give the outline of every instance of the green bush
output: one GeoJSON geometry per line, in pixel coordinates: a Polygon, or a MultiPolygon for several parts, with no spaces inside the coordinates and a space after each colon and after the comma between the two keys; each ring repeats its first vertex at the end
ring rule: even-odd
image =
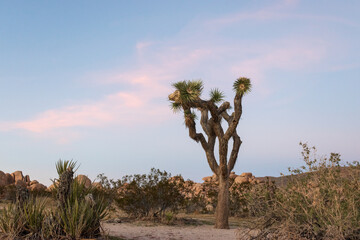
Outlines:
{"type": "Polygon", "coordinates": [[[139,174],[127,176],[123,178],[121,187],[118,190],[119,197],[116,200],[118,207],[124,211],[130,216],[138,218],[141,217],[160,218],[164,217],[166,211],[173,213],[176,213],[179,209],[184,207],[185,203],[185,197],[182,193],[184,190],[184,181],[180,178],[171,178],[171,175],[164,171],[165,172],[152,168],[150,174],[139,174]]]}

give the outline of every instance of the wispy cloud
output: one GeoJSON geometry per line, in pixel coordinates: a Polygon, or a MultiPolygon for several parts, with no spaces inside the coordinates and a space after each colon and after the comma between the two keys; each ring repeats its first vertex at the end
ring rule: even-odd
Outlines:
{"type": "Polygon", "coordinates": [[[297,6],[300,5],[300,1],[296,0],[284,0],[275,2],[271,5],[251,12],[243,12],[243,11],[207,21],[207,25],[211,25],[213,27],[222,27],[226,25],[230,25],[244,21],[259,21],[263,22],[265,21],[290,20],[292,19],[297,20],[322,21],[329,22],[338,23],[351,26],[355,26],[359,27],[358,23],[345,18],[336,17],[329,15],[323,15],[301,14],[295,12],[297,6]]]}
{"type": "MultiPolygon", "coordinates": [[[[206,28],[194,36],[188,33],[201,26],[205,23],[200,21],[192,26],[188,26],[176,36],[162,41],[139,41],[134,47],[136,59],[131,68],[114,70],[109,73],[101,74],[95,74],[98,84],[114,85],[114,93],[100,97],[100,100],[48,110],[36,115],[31,119],[12,122],[0,122],[0,130],[5,131],[17,129],[21,129],[39,134],[57,131],[63,129],[81,127],[107,127],[117,125],[149,124],[160,123],[169,119],[172,114],[168,107],[166,97],[171,91],[171,83],[197,75],[208,77],[211,83],[221,80],[221,85],[231,85],[233,80],[241,74],[252,78],[255,86],[261,94],[268,95],[271,91],[263,84],[266,80],[266,73],[269,69],[290,70],[294,71],[306,68],[311,66],[327,56],[327,45],[314,36],[310,37],[286,36],[277,39],[252,41],[248,39],[238,40],[230,40],[211,35],[206,28]],[[119,84],[128,85],[129,89],[120,89],[119,84]]],[[[235,22],[242,18],[273,19],[278,16],[274,9],[280,8],[293,7],[297,1],[283,1],[281,5],[274,6],[254,13],[241,14],[237,16],[231,16],[205,22],[216,22],[230,24],[235,22]]],[[[67,142],[64,138],[61,142],[67,142]]]]}

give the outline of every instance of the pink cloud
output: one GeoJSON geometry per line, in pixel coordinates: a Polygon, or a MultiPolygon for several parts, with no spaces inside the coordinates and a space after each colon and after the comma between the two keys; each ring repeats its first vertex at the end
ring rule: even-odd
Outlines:
{"type": "MultiPolygon", "coordinates": [[[[139,65],[133,70],[124,71],[105,78],[99,77],[103,84],[125,83],[132,86],[131,90],[121,91],[105,96],[101,99],[90,103],[63,107],[58,109],[51,109],[39,114],[30,120],[7,123],[0,123],[0,129],[23,129],[31,132],[42,133],[56,129],[76,127],[104,127],[118,124],[125,125],[132,125],[136,123],[157,123],[167,120],[171,114],[165,97],[171,92],[171,82],[182,80],[184,76],[198,68],[203,68],[215,75],[214,77],[221,79],[223,73],[229,70],[230,74],[236,77],[240,74],[252,78],[255,84],[265,95],[269,93],[269,89],[261,88],[266,71],[273,68],[292,70],[300,69],[318,61],[325,56],[325,46],[321,48],[310,41],[287,39],[281,41],[277,41],[272,44],[267,43],[262,45],[258,44],[240,48],[236,45],[231,45],[226,47],[206,46],[202,48],[189,46],[175,46],[165,47],[155,55],[151,54],[148,61],[139,65]],[[257,56],[252,58],[242,58],[237,61],[218,61],[217,56],[223,59],[234,59],[234,56],[240,56],[245,50],[257,56]],[[207,69],[206,63],[218,65],[219,70],[207,69]],[[162,103],[153,103],[157,99],[163,99],[162,103]]],[[[233,79],[229,77],[227,85],[231,86],[233,79]]]]}
{"type": "MultiPolygon", "coordinates": [[[[199,34],[194,37],[190,33],[194,30],[190,28],[181,32],[172,38],[159,44],[155,42],[138,42],[134,47],[136,58],[131,68],[118,69],[103,73],[96,73],[92,75],[98,85],[107,84],[114,86],[114,93],[103,96],[98,100],[86,103],[67,106],[60,108],[47,110],[28,120],[12,122],[0,122],[0,130],[4,131],[8,130],[21,129],[35,133],[59,136],[59,142],[65,143],[70,140],[62,134],[63,130],[78,127],[107,127],[117,125],[134,126],[134,124],[157,124],[168,120],[172,115],[166,100],[168,94],[172,91],[171,83],[189,78],[189,76],[197,78],[196,74],[206,77],[207,83],[223,86],[231,87],[233,80],[240,76],[246,76],[252,78],[257,91],[266,96],[272,92],[264,83],[266,79],[266,72],[270,69],[293,70],[306,69],[326,57],[328,46],[314,37],[286,37],[270,41],[250,42],[236,40],[224,41],[220,38],[208,39],[207,29],[203,29],[203,34],[199,34]],[[120,84],[125,84],[127,89],[120,89],[120,84]]],[[[242,15],[243,17],[268,18],[275,17],[277,13],[266,10],[261,10],[254,14],[242,15]]],[[[77,133],[70,136],[70,139],[79,137],[77,133]]]]}

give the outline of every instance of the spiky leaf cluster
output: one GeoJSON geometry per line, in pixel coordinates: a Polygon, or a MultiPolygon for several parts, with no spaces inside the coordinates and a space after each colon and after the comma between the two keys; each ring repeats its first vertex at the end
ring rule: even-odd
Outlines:
{"type": "Polygon", "coordinates": [[[76,172],[78,168],[78,166],[76,169],[77,162],[72,160],[66,160],[64,161],[60,159],[56,162],[56,169],[59,176],[59,177],[69,168],[74,172],[76,172]]]}
{"type": "Polygon", "coordinates": [[[252,88],[251,82],[249,78],[248,78],[243,77],[239,78],[234,82],[233,87],[234,91],[238,94],[245,94],[251,91],[251,86],[252,88]]]}
{"type": "Polygon", "coordinates": [[[173,84],[173,87],[179,92],[179,96],[176,96],[175,99],[169,99],[175,101],[173,102],[183,103],[185,104],[196,100],[199,98],[202,92],[203,88],[203,82],[200,80],[191,80],[193,81],[187,80],[189,81],[180,81],[173,84]]]}
{"type": "Polygon", "coordinates": [[[214,102],[214,103],[218,103],[223,101],[225,97],[224,93],[218,89],[217,88],[210,90],[210,100],[214,102]]]}
{"type": "Polygon", "coordinates": [[[172,102],[170,106],[174,113],[178,112],[182,110],[182,106],[181,103],[177,102],[172,102]]]}

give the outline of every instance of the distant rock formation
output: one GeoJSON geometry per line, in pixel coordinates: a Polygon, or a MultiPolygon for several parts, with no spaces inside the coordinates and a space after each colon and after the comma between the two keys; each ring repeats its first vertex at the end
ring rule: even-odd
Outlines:
{"type": "Polygon", "coordinates": [[[76,181],[79,183],[84,184],[85,188],[88,188],[92,186],[92,182],[91,181],[87,176],[83,175],[79,175],[75,178],[75,182],[76,181]]]}
{"type": "Polygon", "coordinates": [[[5,187],[13,185],[26,187],[28,190],[33,191],[42,191],[47,189],[48,188],[44,185],[35,180],[31,181],[29,175],[24,176],[22,171],[16,171],[10,174],[11,173],[5,173],[2,171],[0,171],[0,187],[5,187]]]}

